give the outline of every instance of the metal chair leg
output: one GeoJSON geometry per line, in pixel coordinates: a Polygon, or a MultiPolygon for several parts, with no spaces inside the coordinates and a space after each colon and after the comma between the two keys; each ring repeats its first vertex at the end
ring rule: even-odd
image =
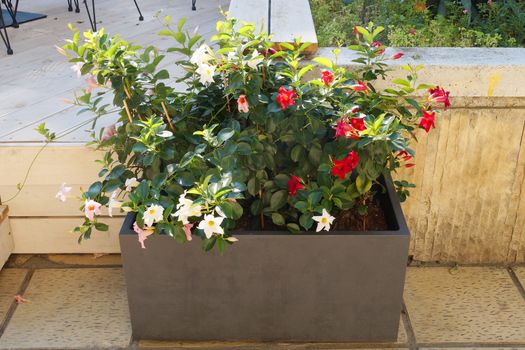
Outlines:
{"type": "Polygon", "coordinates": [[[8,13],[12,19],[12,27],[16,28],[20,27],[16,19],[17,12],[19,0],[16,0],[14,7],[11,0],[1,0],[3,4],[4,4],[6,8],[8,13]]]}
{"type": "Polygon", "coordinates": [[[0,2],[0,37],[4,43],[7,49],[7,54],[12,56],[13,52],[9,39],[5,23],[2,12],[2,2],[0,2]],[[2,32],[3,29],[3,34],[2,32]]]}
{"type": "Polygon", "coordinates": [[[97,31],[96,15],[95,0],[92,0],[92,10],[91,12],[88,5],[87,0],[83,0],[83,2],[86,8],[86,10],[91,27],[94,33],[95,32],[97,31]]]}
{"type": "Polygon", "coordinates": [[[139,12],[139,21],[143,21],[144,19],[143,15],[142,14],[140,9],[136,0],[134,0],[134,2],[138,12],[139,12]]]}
{"type": "Polygon", "coordinates": [[[196,11],[196,0],[192,0],[192,10],[195,11],[196,11]]]}
{"type": "Polygon", "coordinates": [[[68,6],[68,11],[71,12],[73,11],[73,3],[75,6],[75,12],[78,13],[80,12],[79,0],[67,0],[68,6]]]}

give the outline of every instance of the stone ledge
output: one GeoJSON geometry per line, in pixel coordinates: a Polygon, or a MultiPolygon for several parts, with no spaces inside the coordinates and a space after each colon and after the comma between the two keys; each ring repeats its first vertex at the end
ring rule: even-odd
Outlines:
{"type": "MultiPolygon", "coordinates": [[[[422,83],[433,83],[444,87],[451,92],[451,96],[458,97],[497,97],[507,98],[511,97],[520,98],[525,97],[525,85],[522,80],[525,75],[525,49],[521,48],[386,48],[385,57],[389,57],[398,52],[406,54],[401,59],[389,62],[393,70],[388,80],[398,77],[405,77],[407,72],[399,67],[406,64],[417,65],[422,64],[426,67],[420,71],[418,80],[422,83]]],[[[341,48],[337,64],[351,68],[360,66],[351,61],[359,57],[355,52],[347,48],[341,48]]],[[[316,56],[326,57],[335,61],[335,57],[332,52],[333,47],[324,47],[319,49],[316,56]]],[[[512,101],[513,106],[525,106],[525,100],[512,101]]],[[[509,102],[504,100],[503,104],[509,102]]]]}

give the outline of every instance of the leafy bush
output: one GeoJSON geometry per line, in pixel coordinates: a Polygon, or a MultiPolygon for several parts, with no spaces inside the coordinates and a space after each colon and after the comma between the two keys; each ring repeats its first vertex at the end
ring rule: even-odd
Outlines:
{"type": "Polygon", "coordinates": [[[356,42],[351,29],[356,25],[365,25],[370,21],[381,24],[387,28],[380,40],[389,46],[400,47],[420,46],[425,47],[452,47],[506,47],[523,46],[525,39],[525,2],[516,0],[487,1],[419,0],[385,1],[347,0],[310,0],[319,40],[321,46],[349,45],[356,42]]]}
{"type": "MultiPolygon", "coordinates": [[[[274,50],[266,33],[256,33],[254,25],[237,23],[232,19],[217,23],[217,34],[213,37],[215,50],[205,44],[199,35],[183,31],[184,20],[173,29],[168,17],[166,27],[160,34],[174,39],[178,44],[164,53],[152,47],[141,49],[118,37],[109,37],[104,31],[76,33],[63,51],[89,85],[75,102],[95,114],[95,123],[111,110],[120,112],[119,124],[107,126],[99,135],[94,135],[93,146],[106,152],[101,162],[100,181],[95,182],[83,193],[85,220],[75,231],[83,238],[89,238],[93,229],[106,230],[107,226],[101,222],[102,206],[137,213],[134,227],[142,244],[148,235],[155,233],[169,234],[182,243],[192,239],[192,235],[201,236],[205,251],[217,246],[220,251],[237,240],[232,235],[234,229],[248,220],[259,222],[262,229],[266,219],[292,232],[311,229],[326,230],[345,212],[352,209],[366,216],[368,204],[378,190],[378,178],[404,166],[412,166],[413,151],[409,146],[417,127],[429,132],[434,126],[437,103],[449,107],[448,94],[442,88],[416,83],[419,67],[404,66],[408,74],[407,79],[394,79],[397,89],[375,90],[374,81],[387,76],[386,60],[400,58],[402,53],[385,58],[384,47],[375,41],[383,27],[356,27],[359,44],[351,47],[361,56],[355,60],[362,68],[351,72],[320,56],[312,62],[300,62],[302,51],[307,45],[281,43],[281,51],[274,50]],[[184,74],[177,79],[179,90],[170,85],[168,70],[159,68],[167,53],[176,53],[176,64],[184,74]],[[412,97],[418,90],[431,92],[418,100],[412,97]],[[104,96],[111,97],[111,105],[104,104],[104,96]]],[[[406,197],[411,184],[400,181],[395,183],[401,196],[406,197]]]]}

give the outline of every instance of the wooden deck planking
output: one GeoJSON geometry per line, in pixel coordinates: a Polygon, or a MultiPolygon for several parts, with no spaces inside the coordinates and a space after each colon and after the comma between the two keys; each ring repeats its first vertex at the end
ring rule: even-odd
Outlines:
{"type": "MultiPolygon", "coordinates": [[[[93,117],[88,114],[77,116],[77,107],[66,104],[63,100],[72,98],[72,90],[79,90],[85,86],[84,79],[78,79],[65,58],[56,52],[55,45],[62,45],[64,39],[71,37],[71,33],[67,28],[67,23],[71,22],[81,30],[88,29],[84,8],[80,14],[68,13],[62,1],[42,0],[20,10],[48,13],[48,19],[22,25],[18,30],[8,30],[16,53],[12,56],[7,56],[0,50],[0,78],[3,83],[0,93],[0,193],[4,201],[16,193],[16,185],[22,181],[31,162],[41,146],[43,137],[33,130],[42,121],[59,134],[82,121],[93,117]]],[[[92,240],[77,244],[77,235],[70,232],[82,219],[78,199],[79,189],[96,180],[99,167],[94,161],[101,156],[84,145],[89,139],[86,126],[54,143],[44,150],[36,161],[27,179],[26,185],[20,194],[8,203],[10,210],[10,223],[15,253],[42,253],[57,252],[68,253],[119,252],[118,235],[122,217],[104,218],[111,230],[107,233],[94,232],[92,240]],[[74,188],[72,197],[64,204],[54,198],[61,182],[65,182],[74,188]]],[[[183,17],[189,18],[186,27],[190,32],[199,26],[199,33],[208,39],[214,31],[216,21],[220,19],[219,7],[228,8],[229,0],[198,1],[198,11],[191,11],[189,1],[157,0],[139,1],[145,18],[144,22],[139,22],[132,0],[115,0],[111,1],[97,1],[98,18],[104,21],[99,27],[105,27],[110,34],[121,33],[123,38],[139,45],[153,45],[161,49],[174,45],[173,39],[156,35],[163,27],[161,22],[165,15],[171,15],[173,24],[183,17]],[[164,9],[160,16],[160,21],[154,16],[160,9],[164,9]]],[[[172,54],[160,65],[172,73],[177,73],[171,62],[178,57],[172,54]]],[[[107,116],[100,120],[99,127],[103,127],[115,119],[107,116]]]]}

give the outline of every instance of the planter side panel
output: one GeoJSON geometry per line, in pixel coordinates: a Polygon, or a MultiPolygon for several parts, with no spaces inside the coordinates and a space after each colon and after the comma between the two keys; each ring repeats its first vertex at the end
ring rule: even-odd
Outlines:
{"type": "Polygon", "coordinates": [[[147,249],[141,249],[135,235],[120,235],[134,338],[142,339],[215,340],[223,340],[370,341],[392,340],[396,338],[399,324],[409,239],[408,235],[317,235],[307,236],[277,235],[273,236],[243,235],[238,242],[221,256],[216,252],[203,253],[199,238],[182,246],[166,236],[151,236],[146,242],[147,249]]]}

